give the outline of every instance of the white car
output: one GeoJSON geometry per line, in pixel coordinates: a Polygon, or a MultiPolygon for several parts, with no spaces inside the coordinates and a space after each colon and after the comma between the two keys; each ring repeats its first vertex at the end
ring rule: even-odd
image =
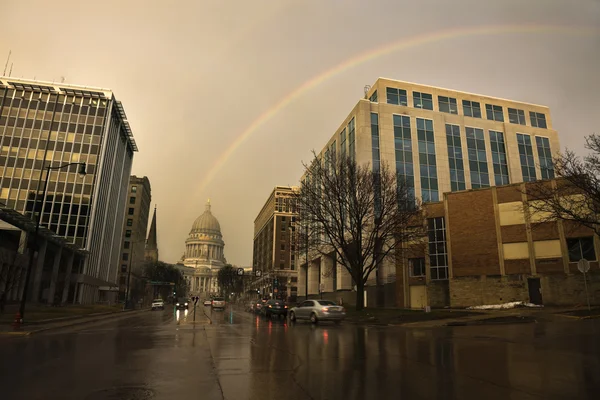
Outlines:
{"type": "Polygon", "coordinates": [[[164,310],[164,301],[161,299],[156,299],[152,301],[151,308],[153,311],[158,309],[163,310],[164,310]]]}
{"type": "Polygon", "coordinates": [[[226,300],[222,297],[214,297],[212,301],[212,308],[215,309],[224,309],[226,304],[225,301],[226,300]]]}
{"type": "Polygon", "coordinates": [[[204,306],[211,306],[212,304],[211,300],[205,300],[203,303],[204,306]]]}

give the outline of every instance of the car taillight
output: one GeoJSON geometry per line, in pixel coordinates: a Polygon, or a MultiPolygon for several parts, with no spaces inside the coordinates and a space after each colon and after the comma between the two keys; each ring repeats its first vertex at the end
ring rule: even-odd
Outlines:
{"type": "Polygon", "coordinates": [[[289,307],[287,305],[283,307],[287,309],[289,307]]]}
{"type": "Polygon", "coordinates": [[[272,308],[272,305],[267,306],[270,308],[272,308]]]}

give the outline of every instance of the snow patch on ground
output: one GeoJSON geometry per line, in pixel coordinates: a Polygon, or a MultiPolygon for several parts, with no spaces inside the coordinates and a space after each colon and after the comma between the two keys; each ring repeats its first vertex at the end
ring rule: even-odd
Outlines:
{"type": "Polygon", "coordinates": [[[490,305],[483,305],[477,306],[467,307],[468,310],[482,310],[511,309],[520,307],[524,307],[539,308],[544,306],[520,301],[517,302],[511,302],[502,304],[490,305]]]}

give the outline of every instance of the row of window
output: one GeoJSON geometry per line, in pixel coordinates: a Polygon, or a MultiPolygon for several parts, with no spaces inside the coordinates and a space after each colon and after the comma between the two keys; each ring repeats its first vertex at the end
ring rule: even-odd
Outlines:
{"type": "MultiPolygon", "coordinates": [[[[482,188],[491,186],[492,173],[495,185],[510,184],[506,147],[503,132],[489,130],[493,171],[489,171],[484,129],[465,127],[465,133],[468,155],[467,160],[463,158],[462,142],[459,125],[446,124],[446,133],[451,191],[465,190],[466,186],[464,162],[468,161],[472,188],[482,188]]],[[[439,201],[439,194],[437,170],[437,162],[434,138],[433,121],[425,119],[416,118],[421,186],[421,195],[424,202],[439,201]]],[[[410,120],[409,116],[393,115],[393,124],[397,180],[409,188],[414,188],[414,176],[410,120]]],[[[524,182],[537,179],[530,136],[523,134],[517,134],[524,182]]],[[[549,179],[554,177],[551,151],[548,137],[536,137],[536,141],[541,174],[541,179],[549,179]]],[[[379,163],[379,135],[377,130],[377,136],[372,136],[374,165],[379,163]]]]}
{"type": "MultiPolygon", "coordinates": [[[[403,89],[386,87],[386,99],[388,104],[408,106],[408,100],[407,91],[403,89]]],[[[434,110],[434,105],[433,96],[427,93],[412,91],[413,107],[429,110],[434,110]]],[[[441,112],[458,115],[458,106],[456,98],[444,96],[438,96],[438,110],[441,112]]],[[[462,100],[463,112],[465,116],[476,118],[482,118],[482,111],[480,102],[466,100],[462,100]]],[[[488,120],[505,122],[503,106],[491,104],[485,104],[485,115],[488,120]]],[[[515,124],[526,125],[525,114],[524,110],[507,107],[509,122],[515,124]]],[[[529,113],[531,127],[547,128],[545,114],[531,111],[529,113]]],[[[370,98],[373,103],[378,101],[377,91],[376,90],[370,98]]]]}

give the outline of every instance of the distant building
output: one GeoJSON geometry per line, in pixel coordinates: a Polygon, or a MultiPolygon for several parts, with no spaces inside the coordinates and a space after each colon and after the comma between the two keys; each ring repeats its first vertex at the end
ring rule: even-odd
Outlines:
{"type": "Polygon", "coordinates": [[[204,213],[195,220],[185,244],[186,249],[184,254],[176,266],[182,271],[189,287],[189,292],[193,295],[206,296],[218,294],[219,290],[217,276],[219,269],[226,265],[226,259],[224,253],[224,247],[225,245],[221,231],[220,225],[216,217],[212,214],[210,200],[208,200],[206,204],[204,213]]]}
{"type": "MultiPolygon", "coordinates": [[[[75,302],[116,301],[121,241],[128,182],[134,153],[137,149],[124,109],[111,90],[6,77],[0,77],[0,135],[2,143],[0,155],[0,201],[16,211],[33,219],[34,211],[42,213],[41,224],[68,242],[85,249],[89,255],[83,263],[74,268],[72,280],[75,302]],[[77,165],[50,172],[45,199],[39,199],[46,176],[46,166],[58,167],[70,163],[87,163],[87,176],[80,178],[77,165]]],[[[34,273],[31,301],[50,301],[45,290],[50,284],[50,276],[41,270],[34,273]]],[[[40,255],[46,257],[46,241],[42,240],[40,255]]]]}
{"type": "Polygon", "coordinates": [[[144,255],[144,261],[147,263],[154,263],[158,262],[159,258],[157,238],[157,222],[156,207],[155,207],[151,223],[146,242],[145,246],[144,255]]]}
{"type": "MultiPolygon", "coordinates": [[[[375,169],[385,162],[410,189],[415,199],[424,203],[440,201],[445,193],[554,178],[552,160],[559,150],[558,132],[553,129],[549,107],[395,80],[380,78],[365,92],[365,98],[359,100],[317,155],[326,159],[334,158],[338,155],[353,157],[359,165],[369,165],[375,169]]],[[[305,276],[308,275],[308,296],[317,297],[323,290],[324,296],[337,300],[343,293],[353,290],[352,280],[346,269],[340,266],[333,251],[329,256],[321,255],[307,262],[302,253],[299,271],[299,292],[304,296],[307,284],[305,276]]],[[[387,259],[380,270],[385,289],[385,305],[392,306],[396,303],[395,293],[396,267],[392,259],[387,259]]],[[[448,280],[447,266],[439,265],[431,279],[448,280]]],[[[374,272],[367,283],[367,292],[375,283],[374,272]]]]}
{"type": "MultiPolygon", "coordinates": [[[[145,253],[146,231],[147,233],[151,198],[151,186],[148,177],[138,177],[134,175],[130,177],[128,198],[125,207],[127,211],[125,221],[123,228],[123,237],[121,249],[119,288],[119,298],[124,301],[127,288],[127,282],[130,270],[131,272],[130,280],[136,280],[141,276],[145,258],[145,253]]],[[[137,282],[129,282],[130,288],[137,287],[137,282]]]]}
{"type": "MultiPolygon", "coordinates": [[[[584,276],[576,267],[580,259],[589,260],[590,270],[587,275],[587,283],[591,304],[600,304],[600,272],[598,260],[600,241],[593,231],[568,221],[549,221],[537,212],[532,213],[527,206],[527,188],[532,184],[522,183],[512,185],[444,194],[442,201],[424,204],[424,214],[427,233],[423,243],[410,245],[396,261],[396,295],[398,307],[422,308],[426,306],[463,308],[468,306],[498,304],[520,301],[549,305],[573,305],[586,303],[584,276]]],[[[557,180],[549,180],[546,184],[553,185],[557,180]]]]}
{"type": "Polygon", "coordinates": [[[261,272],[261,276],[253,282],[254,288],[260,290],[262,294],[296,301],[298,284],[297,283],[298,278],[296,269],[297,251],[292,227],[297,214],[294,199],[295,187],[276,186],[269,196],[254,222],[253,270],[261,272]]]}

